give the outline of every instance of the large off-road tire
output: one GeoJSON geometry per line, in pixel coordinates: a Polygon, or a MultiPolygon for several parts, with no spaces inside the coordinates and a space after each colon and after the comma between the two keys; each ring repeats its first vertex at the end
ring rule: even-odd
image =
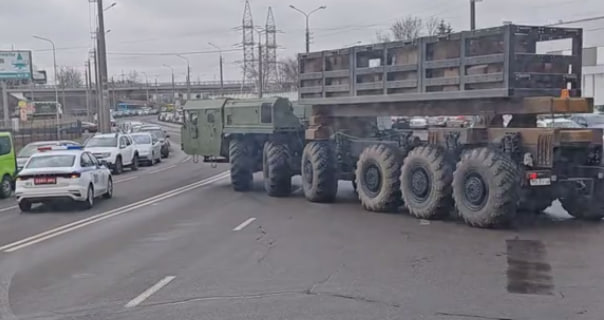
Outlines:
{"type": "Polygon", "coordinates": [[[292,190],[291,177],[292,179],[292,170],[290,165],[291,157],[290,151],[288,145],[275,142],[267,141],[264,146],[263,155],[263,165],[264,187],[268,195],[274,197],[285,197],[290,195],[292,190]]]}
{"type": "Polygon", "coordinates": [[[362,152],[358,160],[355,174],[358,196],[361,203],[366,210],[377,212],[392,212],[397,210],[402,203],[401,198],[400,182],[399,178],[400,176],[401,156],[397,150],[391,147],[380,144],[368,147],[362,152]]]}
{"type": "Polygon", "coordinates": [[[238,192],[243,192],[248,191],[252,188],[253,182],[253,165],[251,155],[250,144],[243,139],[234,139],[230,141],[229,150],[231,181],[234,190],[238,192]]]}
{"type": "Polygon", "coordinates": [[[595,180],[593,195],[590,197],[581,193],[577,189],[569,188],[563,197],[559,198],[563,207],[569,214],[577,219],[589,221],[601,221],[604,217],[604,183],[595,180]]]}
{"type": "Polygon", "coordinates": [[[318,142],[314,141],[307,144],[303,151],[301,167],[303,189],[306,199],[312,202],[328,203],[335,201],[338,185],[338,180],[336,158],[331,146],[328,142],[318,142]]]}
{"type": "Polygon", "coordinates": [[[453,179],[453,164],[447,159],[446,154],[442,148],[436,146],[428,145],[418,147],[412,150],[405,159],[401,171],[400,180],[403,199],[411,215],[421,219],[440,219],[446,217],[453,208],[452,192],[451,183],[453,179]]]}
{"type": "Polygon", "coordinates": [[[458,213],[468,225],[476,227],[491,228],[505,226],[515,217],[520,196],[520,174],[517,165],[505,154],[491,148],[478,148],[464,153],[454,173],[453,184],[453,196],[458,213]]]}

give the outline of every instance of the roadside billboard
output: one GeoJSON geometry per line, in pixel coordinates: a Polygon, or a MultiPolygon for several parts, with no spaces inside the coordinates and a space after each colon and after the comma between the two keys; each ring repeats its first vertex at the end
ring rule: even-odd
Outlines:
{"type": "Polygon", "coordinates": [[[18,51],[0,51],[0,80],[28,79],[32,79],[32,64],[31,51],[20,50],[18,51]]]}

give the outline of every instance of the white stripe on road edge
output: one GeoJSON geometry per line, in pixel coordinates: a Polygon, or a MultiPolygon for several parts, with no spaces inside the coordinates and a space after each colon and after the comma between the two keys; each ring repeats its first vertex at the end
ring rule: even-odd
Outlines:
{"type": "Polygon", "coordinates": [[[139,178],[139,176],[133,176],[135,177],[125,178],[127,179],[116,180],[115,183],[120,183],[133,180],[139,178]]]}
{"type": "Polygon", "coordinates": [[[178,165],[172,165],[170,166],[158,169],[151,171],[148,172],[148,174],[153,174],[164,171],[170,169],[174,168],[178,165]]]}
{"type": "Polygon", "coordinates": [[[256,220],[256,218],[249,218],[249,219],[245,221],[233,229],[233,231],[240,231],[256,220]]]}
{"type": "Polygon", "coordinates": [[[27,238],[0,247],[0,251],[9,253],[32,245],[78,229],[91,224],[102,221],[109,218],[123,214],[142,207],[150,205],[197,188],[217,182],[230,176],[229,172],[225,172],[214,176],[173,190],[159,195],[130,204],[120,208],[115,209],[58,227],[27,238]]]}
{"type": "Polygon", "coordinates": [[[183,163],[185,163],[189,161],[189,159],[190,161],[192,157],[189,155],[190,156],[186,156],[182,162],[183,163]]]}
{"type": "Polygon", "coordinates": [[[138,296],[130,301],[124,306],[127,308],[131,308],[136,306],[143,302],[155,293],[175,279],[175,277],[173,276],[168,276],[158,282],[154,285],[146,290],[138,296]]]}
{"type": "Polygon", "coordinates": [[[18,206],[16,205],[14,206],[12,206],[0,209],[0,212],[3,212],[12,210],[18,208],[18,206]]]}

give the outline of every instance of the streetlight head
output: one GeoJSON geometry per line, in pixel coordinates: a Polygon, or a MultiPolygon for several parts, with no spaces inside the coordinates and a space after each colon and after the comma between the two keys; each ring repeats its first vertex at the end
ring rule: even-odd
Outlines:
{"type": "Polygon", "coordinates": [[[289,5],[290,8],[295,9],[297,8],[293,5],[289,5]]]}
{"type": "Polygon", "coordinates": [[[320,9],[324,9],[328,8],[324,5],[320,7],[318,8],[320,9]]]}

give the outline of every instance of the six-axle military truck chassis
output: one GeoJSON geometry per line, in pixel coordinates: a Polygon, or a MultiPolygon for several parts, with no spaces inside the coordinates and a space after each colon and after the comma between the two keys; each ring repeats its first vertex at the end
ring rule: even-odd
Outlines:
{"type": "MultiPolygon", "coordinates": [[[[248,190],[251,184],[251,171],[263,171],[268,195],[285,196],[291,192],[291,176],[300,173],[305,197],[312,202],[331,202],[335,200],[339,180],[353,181],[363,207],[372,211],[394,211],[404,204],[412,215],[424,219],[439,219],[455,211],[470,225],[480,227],[496,227],[511,222],[518,210],[541,212],[557,198],[571,215],[585,220],[601,220],[604,215],[604,169],[601,165],[603,135],[601,129],[576,129],[536,128],[536,114],[582,113],[593,111],[593,100],[580,97],[582,31],[578,29],[508,26],[419,39],[411,42],[394,42],[299,55],[299,103],[313,106],[303,142],[298,138],[300,128],[283,130],[276,117],[270,132],[260,133],[250,127],[229,138],[230,151],[221,150],[222,159],[204,158],[207,162],[230,161],[233,186],[238,191],[248,190]],[[413,130],[396,130],[380,125],[379,116],[428,116],[459,115],[481,116],[482,122],[471,128],[430,128],[422,139],[413,130]],[[569,38],[571,51],[567,54],[538,53],[540,42],[569,38]],[[503,115],[511,115],[511,121],[505,123],[503,115]]],[[[278,113],[288,113],[282,107],[278,113]]]]}

